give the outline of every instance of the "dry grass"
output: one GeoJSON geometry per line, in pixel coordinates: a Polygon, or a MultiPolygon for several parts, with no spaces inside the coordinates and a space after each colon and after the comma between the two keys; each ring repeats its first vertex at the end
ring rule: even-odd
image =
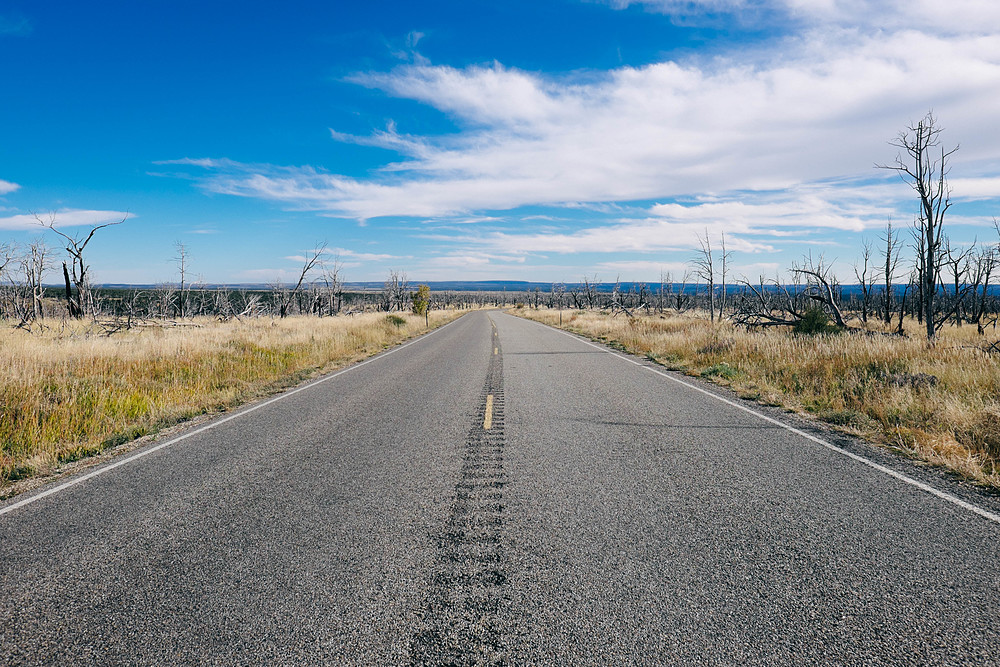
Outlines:
{"type": "MultiPolygon", "coordinates": [[[[743,397],[813,415],[845,431],[885,445],[937,465],[942,465],[982,484],[1000,488],[1000,357],[982,351],[983,340],[972,327],[946,329],[936,347],[929,348],[915,325],[907,338],[852,333],[803,337],[783,331],[745,331],[724,323],[712,325],[706,318],[694,316],[642,316],[631,319],[593,312],[563,312],[563,328],[595,338],[673,368],[730,386],[743,397]]],[[[555,311],[519,310],[515,313],[558,327],[559,314],[555,311]]]]}
{"type": "MultiPolygon", "coordinates": [[[[424,330],[424,318],[370,313],[354,317],[265,319],[224,322],[206,319],[175,327],[146,327],[106,337],[92,325],[76,323],[57,325],[34,334],[0,325],[0,366],[5,370],[0,381],[0,490],[12,481],[51,471],[59,463],[76,460],[198,415],[224,410],[379,351],[424,330]]],[[[436,310],[430,314],[431,326],[441,325],[462,313],[436,310]]]]}

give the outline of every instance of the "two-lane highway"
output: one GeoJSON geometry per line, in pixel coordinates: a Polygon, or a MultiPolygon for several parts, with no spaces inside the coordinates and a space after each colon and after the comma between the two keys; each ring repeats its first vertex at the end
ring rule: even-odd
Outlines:
{"type": "Polygon", "coordinates": [[[0,508],[0,640],[4,662],[12,664],[1000,664],[1000,527],[987,506],[981,515],[724,401],[572,336],[501,313],[474,313],[399,349],[200,429],[32,503],[16,497],[0,508]]]}

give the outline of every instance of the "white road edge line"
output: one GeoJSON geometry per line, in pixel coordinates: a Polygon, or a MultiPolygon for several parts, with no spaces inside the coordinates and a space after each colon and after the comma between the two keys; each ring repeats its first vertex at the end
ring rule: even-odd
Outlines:
{"type": "Polygon", "coordinates": [[[296,394],[307,390],[374,361],[381,359],[426,339],[458,321],[460,317],[409,342],[354,364],[346,368],[281,394],[222,418],[213,421],[206,425],[181,435],[95,470],[89,473],[56,486],[0,509],[0,516],[14,511],[49,496],[60,492],[165,448],[214,428],[296,394]]]}
{"type": "Polygon", "coordinates": [[[606,353],[722,402],[782,428],[835,452],[859,462],[896,479],[976,514],[995,523],[1000,524],[1000,516],[926,484],[861,456],[843,449],[833,444],[736,402],[706,390],[673,375],[612,351],[602,346],[560,329],[537,322],[534,323],[553,330],[606,353]]]}

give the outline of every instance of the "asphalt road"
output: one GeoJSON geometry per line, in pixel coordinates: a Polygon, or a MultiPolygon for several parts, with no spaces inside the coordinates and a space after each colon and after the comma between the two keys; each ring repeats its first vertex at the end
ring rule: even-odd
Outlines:
{"type": "Polygon", "coordinates": [[[0,660],[8,664],[513,664],[848,664],[1000,664],[1000,533],[995,500],[973,496],[858,444],[845,448],[910,476],[903,480],[783,426],[786,418],[753,406],[750,413],[723,392],[667,374],[549,328],[498,313],[473,313],[415,342],[282,397],[217,420],[179,440],[154,444],[44,498],[18,497],[0,506],[0,660]],[[912,476],[949,496],[941,498],[911,482],[912,476]]]}

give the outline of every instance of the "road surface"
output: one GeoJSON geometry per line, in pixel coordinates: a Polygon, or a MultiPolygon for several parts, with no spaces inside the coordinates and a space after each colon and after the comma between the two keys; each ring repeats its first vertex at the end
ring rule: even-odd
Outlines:
{"type": "Polygon", "coordinates": [[[124,664],[593,665],[626,664],[1000,664],[1000,521],[998,504],[858,443],[838,450],[831,438],[726,394],[541,325],[496,312],[479,312],[359,365],[72,478],[64,489],[55,486],[0,504],[0,662],[11,664],[124,664]]]}

